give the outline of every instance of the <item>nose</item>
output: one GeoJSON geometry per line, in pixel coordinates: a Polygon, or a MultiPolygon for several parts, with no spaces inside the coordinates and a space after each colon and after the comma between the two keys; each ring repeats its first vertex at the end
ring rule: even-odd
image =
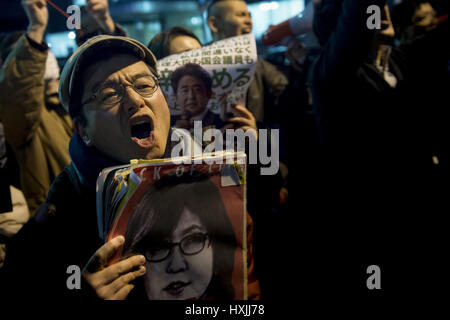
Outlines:
{"type": "Polygon", "coordinates": [[[195,98],[195,97],[193,89],[189,89],[187,97],[190,101],[191,100],[195,98]]]}
{"type": "Polygon", "coordinates": [[[250,14],[249,12],[246,16],[246,18],[245,23],[251,26],[252,26],[252,19],[250,14]]]}
{"type": "Polygon", "coordinates": [[[187,262],[186,262],[184,254],[181,252],[179,246],[176,246],[173,250],[171,254],[168,258],[168,264],[167,262],[166,272],[169,273],[176,273],[181,272],[187,270],[188,266],[187,262]]]}
{"type": "Polygon", "coordinates": [[[138,109],[145,107],[145,102],[143,97],[139,94],[131,87],[125,87],[124,95],[122,103],[123,106],[125,111],[127,112],[128,116],[130,116],[137,112],[138,109]]]}

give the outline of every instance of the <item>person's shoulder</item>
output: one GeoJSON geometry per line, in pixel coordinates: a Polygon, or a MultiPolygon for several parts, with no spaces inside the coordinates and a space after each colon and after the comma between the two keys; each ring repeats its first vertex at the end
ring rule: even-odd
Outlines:
{"type": "Polygon", "coordinates": [[[79,199],[81,192],[81,184],[73,164],[72,163],[67,166],[64,169],[55,179],[51,185],[45,202],[40,206],[35,215],[35,220],[40,224],[45,224],[56,216],[68,211],[60,207],[67,208],[73,206],[79,199]]]}
{"type": "Polygon", "coordinates": [[[273,71],[281,73],[283,72],[279,71],[276,65],[260,57],[258,57],[256,65],[256,69],[265,72],[269,72],[273,71]]]}
{"type": "Polygon", "coordinates": [[[277,66],[268,61],[258,57],[257,61],[256,70],[257,72],[261,72],[265,77],[272,77],[277,76],[281,77],[286,78],[282,71],[279,70],[277,66]]]}
{"type": "Polygon", "coordinates": [[[57,176],[52,184],[51,184],[47,199],[47,202],[60,202],[60,199],[73,199],[73,197],[82,192],[82,185],[73,163],[71,163],[65,167],[63,171],[57,176]]]}

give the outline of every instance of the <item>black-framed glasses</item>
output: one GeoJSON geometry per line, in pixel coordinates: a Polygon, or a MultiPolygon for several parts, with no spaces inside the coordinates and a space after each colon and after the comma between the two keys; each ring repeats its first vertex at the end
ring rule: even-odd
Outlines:
{"type": "Polygon", "coordinates": [[[171,253],[174,247],[179,246],[181,252],[185,255],[194,255],[200,253],[205,247],[205,245],[209,237],[208,234],[202,233],[195,233],[185,237],[179,242],[173,243],[165,241],[160,242],[151,244],[150,246],[144,254],[147,260],[151,262],[160,262],[166,259],[171,253]]]}
{"type": "Polygon", "coordinates": [[[94,93],[92,97],[81,103],[83,105],[94,101],[102,105],[107,106],[112,106],[117,104],[121,102],[125,94],[125,87],[131,86],[133,90],[143,97],[148,98],[152,96],[156,91],[158,87],[159,83],[158,78],[152,75],[147,75],[136,78],[131,85],[125,85],[121,83],[108,83],[100,86],[98,90],[94,93]]]}

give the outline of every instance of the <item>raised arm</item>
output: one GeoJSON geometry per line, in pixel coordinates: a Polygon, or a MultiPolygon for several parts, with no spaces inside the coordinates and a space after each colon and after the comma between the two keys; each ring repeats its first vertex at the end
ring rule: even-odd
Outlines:
{"type": "Polygon", "coordinates": [[[367,20],[370,16],[367,12],[368,7],[372,5],[377,5],[381,10],[386,3],[386,0],[345,0],[341,1],[333,0],[322,0],[315,16],[315,32],[322,30],[317,30],[317,25],[326,29],[328,24],[331,28],[333,23],[329,18],[334,15],[336,11],[340,9],[340,13],[336,24],[325,43],[322,43],[323,47],[314,67],[314,82],[319,84],[328,85],[335,81],[340,81],[343,75],[354,74],[366,58],[369,52],[371,43],[376,30],[370,30],[367,26],[367,20]]]}
{"type": "Polygon", "coordinates": [[[0,95],[2,98],[0,105],[0,116],[5,128],[5,134],[9,142],[16,147],[20,147],[28,141],[34,133],[39,124],[42,110],[44,106],[44,76],[48,47],[43,43],[43,39],[48,20],[48,12],[45,0],[28,0],[21,3],[28,17],[29,23],[27,33],[19,39],[15,47],[6,60],[0,74],[0,95]]]}

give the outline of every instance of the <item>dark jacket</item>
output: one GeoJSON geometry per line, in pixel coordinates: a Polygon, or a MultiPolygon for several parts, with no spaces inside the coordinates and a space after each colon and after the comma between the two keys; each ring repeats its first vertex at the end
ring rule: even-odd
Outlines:
{"type": "Polygon", "coordinates": [[[70,162],[68,151],[69,140],[72,134],[72,122],[67,112],[60,106],[46,106],[44,96],[44,73],[48,47],[44,45],[37,44],[24,35],[18,41],[14,49],[9,56],[0,72],[0,117],[4,127],[6,140],[12,147],[20,168],[21,186],[28,203],[31,215],[44,202],[52,181],[70,162]]]}
{"type": "Polygon", "coordinates": [[[249,87],[247,94],[247,99],[246,106],[251,111],[257,122],[258,126],[270,127],[271,121],[271,115],[278,113],[277,105],[278,99],[288,85],[288,80],[283,73],[276,69],[276,67],[270,63],[262,59],[258,58],[256,66],[256,70],[254,78],[249,87]]]}
{"type": "MultiPolygon", "coordinates": [[[[330,32],[322,32],[329,37],[322,40],[323,46],[319,56],[313,65],[311,81],[313,100],[322,141],[322,167],[318,179],[322,182],[317,205],[318,214],[307,221],[312,234],[321,240],[314,249],[324,254],[323,266],[340,260],[339,266],[334,271],[340,276],[331,280],[328,276],[322,280],[325,285],[340,288],[344,286],[358,289],[359,272],[364,272],[372,263],[391,270],[389,286],[393,290],[415,285],[418,289],[427,276],[421,271],[415,275],[418,280],[413,284],[406,281],[413,275],[406,270],[403,274],[398,266],[414,265],[416,271],[425,266],[418,261],[427,261],[426,266],[439,265],[437,251],[441,225],[435,205],[435,185],[430,174],[432,169],[431,159],[421,120],[421,111],[413,101],[415,93],[411,91],[409,72],[402,53],[394,49],[389,62],[390,71],[396,76],[398,82],[396,88],[391,88],[368,58],[376,30],[369,30],[366,25],[368,6],[375,4],[382,8],[386,1],[363,1],[343,0],[335,25],[330,32]],[[428,238],[424,238],[424,231],[433,230],[428,238]]],[[[334,1],[322,0],[323,4],[334,1]]]]}

